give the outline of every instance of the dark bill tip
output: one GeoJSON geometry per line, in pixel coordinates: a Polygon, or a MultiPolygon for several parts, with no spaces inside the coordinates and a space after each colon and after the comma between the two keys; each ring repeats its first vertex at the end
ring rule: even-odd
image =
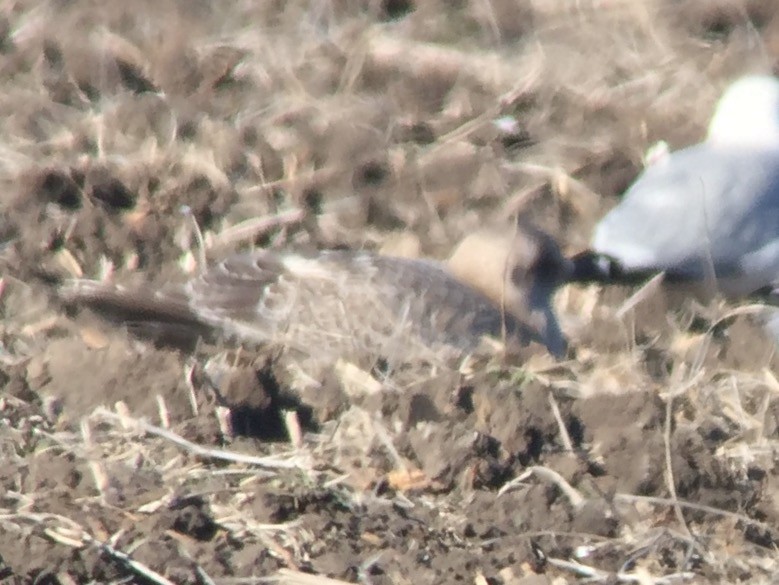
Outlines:
{"type": "Polygon", "coordinates": [[[626,271],[619,262],[613,258],[590,250],[586,250],[570,258],[573,265],[572,276],[570,282],[627,285],[641,284],[657,274],[662,270],[646,270],[626,271]]]}
{"type": "Polygon", "coordinates": [[[570,258],[573,265],[573,269],[569,280],[573,282],[592,283],[604,283],[613,282],[619,271],[616,266],[613,260],[603,255],[590,250],[586,250],[570,258]]]}

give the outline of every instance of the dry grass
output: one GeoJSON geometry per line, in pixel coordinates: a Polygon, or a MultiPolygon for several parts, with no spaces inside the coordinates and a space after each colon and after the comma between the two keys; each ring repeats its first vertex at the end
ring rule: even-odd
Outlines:
{"type": "Polygon", "coordinates": [[[403,2],[233,2],[228,5],[167,1],[10,3],[1,7],[0,174],[4,186],[2,236],[0,448],[5,465],[0,502],[0,576],[19,580],[237,583],[474,582],[527,583],[533,578],[559,582],[770,582],[776,570],[778,383],[771,369],[774,351],[742,309],[714,304],[704,310],[675,303],[655,288],[633,297],[622,291],[567,287],[556,300],[575,353],[561,364],[539,354],[520,366],[477,355],[469,363],[368,372],[344,361],[323,372],[304,361],[204,347],[193,357],[136,343],[120,332],[69,320],[50,297],[50,284],[66,276],[173,279],[197,266],[199,251],[215,254],[250,245],[389,247],[406,233],[415,252],[442,257],[465,235],[522,210],[555,233],[569,251],[585,247],[593,225],[640,169],[646,149],[660,138],[677,148],[701,138],[713,103],[728,81],[742,72],[773,69],[779,50],[779,21],[770,1],[531,2],[419,0],[405,18],[389,22],[387,11],[403,2]],[[245,438],[243,424],[266,440],[245,438]]]}

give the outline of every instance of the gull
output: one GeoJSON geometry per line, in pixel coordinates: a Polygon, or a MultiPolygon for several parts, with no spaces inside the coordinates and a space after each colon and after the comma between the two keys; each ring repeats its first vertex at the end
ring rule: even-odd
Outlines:
{"type": "Polygon", "coordinates": [[[638,282],[655,273],[664,272],[666,281],[689,282],[713,286],[726,297],[737,298],[773,289],[779,279],[779,80],[771,76],[751,75],[737,80],[724,93],[717,105],[704,142],[659,157],[643,171],[616,206],[597,225],[590,249],[574,258],[575,269],[572,281],[638,282]]]}
{"type": "Polygon", "coordinates": [[[455,352],[460,356],[477,348],[485,336],[503,339],[509,344],[539,343],[558,358],[566,352],[566,343],[551,305],[555,289],[569,277],[573,264],[562,255],[554,239],[534,226],[520,226],[509,236],[478,232],[463,241],[446,264],[432,260],[385,256],[363,251],[341,250],[318,251],[306,254],[287,250],[257,250],[231,255],[198,273],[182,285],[134,289],[87,279],[70,280],[59,291],[67,304],[84,305],[129,324],[173,328],[194,338],[211,334],[253,344],[280,344],[312,356],[340,357],[343,353],[374,356],[392,355],[411,359],[424,350],[455,352]]]}

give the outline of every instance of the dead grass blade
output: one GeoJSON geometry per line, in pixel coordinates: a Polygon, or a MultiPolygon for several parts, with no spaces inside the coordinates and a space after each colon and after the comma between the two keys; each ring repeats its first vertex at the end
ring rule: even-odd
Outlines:
{"type": "Polygon", "coordinates": [[[283,585],[353,585],[352,583],[323,576],[310,574],[295,570],[287,569],[282,569],[273,576],[261,579],[262,582],[275,583],[279,583],[283,585]]]}
{"type": "Polygon", "coordinates": [[[764,522],[753,519],[745,515],[705,505],[678,499],[674,500],[667,498],[620,493],[614,495],[614,501],[629,503],[643,502],[655,505],[666,506],[677,506],[681,508],[704,512],[721,517],[729,518],[746,525],[753,526],[761,530],[768,531],[772,529],[770,525],[764,522]]]}
{"type": "Polygon", "coordinates": [[[616,313],[617,319],[622,319],[628,313],[641,303],[646,300],[657,294],[666,274],[664,272],[654,276],[637,291],[621,304],[616,313]]]}
{"type": "Polygon", "coordinates": [[[141,431],[164,439],[182,448],[195,456],[211,459],[239,463],[271,469],[281,469],[310,470],[309,462],[300,461],[301,455],[293,455],[285,459],[279,456],[259,457],[217,449],[208,448],[194,443],[172,432],[139,419],[126,417],[112,412],[104,408],[98,408],[93,415],[106,420],[118,422],[128,428],[136,428],[141,431]]]}
{"type": "Polygon", "coordinates": [[[579,491],[572,486],[557,472],[549,468],[541,466],[530,466],[521,475],[502,486],[498,492],[499,496],[514,488],[533,474],[557,486],[567,498],[574,509],[582,508],[586,500],[579,491]]]}
{"type": "Polygon", "coordinates": [[[293,209],[273,215],[249,219],[223,230],[210,241],[209,252],[235,247],[239,243],[254,239],[274,229],[290,226],[301,222],[305,216],[305,211],[298,209],[293,209]]]}
{"type": "Polygon", "coordinates": [[[24,513],[22,514],[9,514],[0,516],[0,523],[10,524],[20,521],[33,524],[39,529],[44,537],[60,544],[74,548],[82,548],[88,545],[96,548],[124,566],[140,577],[158,585],[177,585],[149,567],[131,558],[131,556],[108,543],[95,538],[78,523],[67,517],[56,514],[38,514],[24,513]]]}

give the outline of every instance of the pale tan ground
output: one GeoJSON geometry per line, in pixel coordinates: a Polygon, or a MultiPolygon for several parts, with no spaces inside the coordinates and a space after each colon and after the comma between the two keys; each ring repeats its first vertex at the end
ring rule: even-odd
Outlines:
{"type": "Polygon", "coordinates": [[[623,316],[617,312],[631,291],[567,286],[556,299],[572,345],[569,359],[558,364],[540,353],[524,364],[484,358],[466,364],[365,372],[342,360],[322,370],[284,354],[201,346],[190,353],[144,343],[85,314],[66,314],[56,299],[56,285],[69,276],[113,276],[124,283],[181,278],[197,251],[192,224],[179,210],[189,205],[214,257],[249,245],[366,248],[445,257],[464,235],[523,210],[556,235],[570,254],[586,246],[592,227],[640,170],[643,152],[660,138],[679,148],[700,138],[722,87],[741,73],[772,70],[779,55],[779,24],[772,2],[483,0],[223,2],[166,1],[5,3],[0,9],[0,161],[3,177],[0,438],[0,581],[16,583],[253,583],[275,575],[287,583],[332,583],[294,573],[300,571],[349,583],[567,583],[591,576],[597,581],[769,583],[777,567],[779,396],[773,347],[745,314],[721,319],[736,307],[717,304],[701,311],[654,294],[623,316]],[[280,219],[274,229],[231,229],[254,216],[280,219]],[[513,115],[517,131],[501,133],[492,121],[513,115]]]}

